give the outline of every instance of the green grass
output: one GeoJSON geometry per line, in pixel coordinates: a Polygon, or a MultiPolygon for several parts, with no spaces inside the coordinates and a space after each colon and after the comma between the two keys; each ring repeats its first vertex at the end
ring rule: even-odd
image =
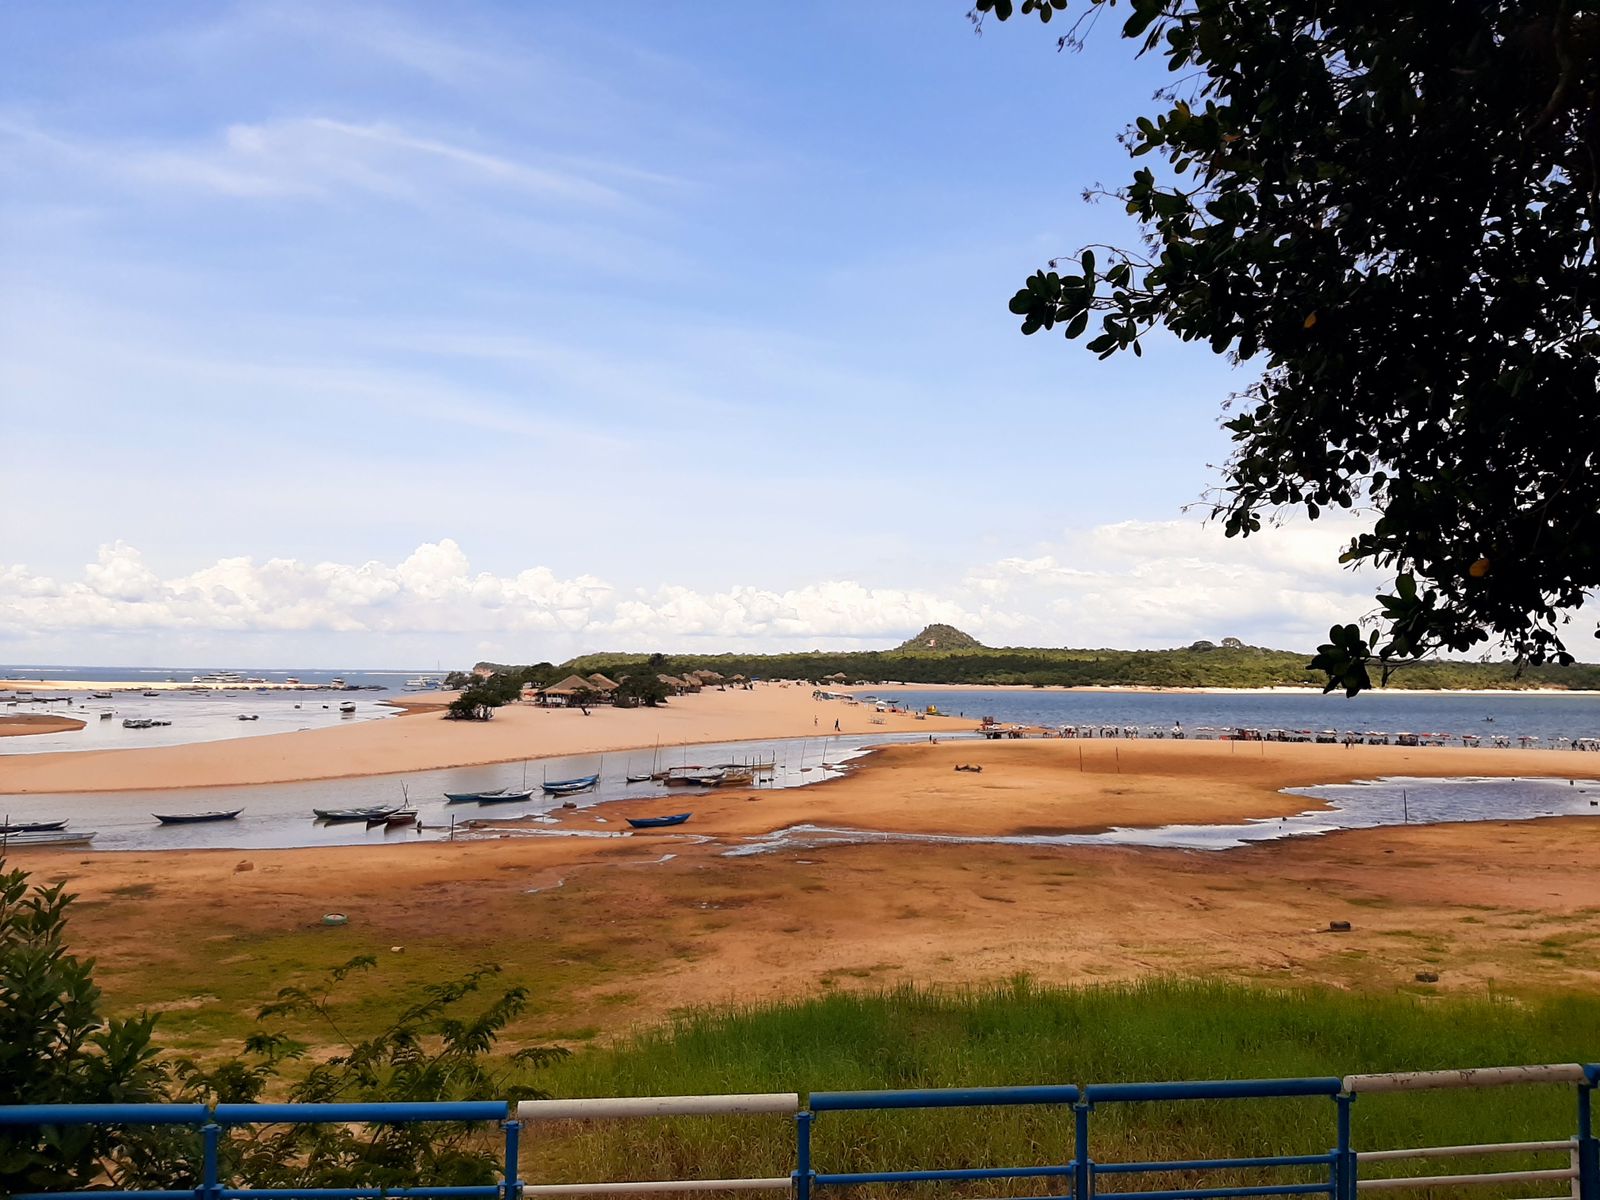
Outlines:
{"type": "MultiPolygon", "coordinates": [[[[582,1050],[550,1072],[547,1086],[558,1096],[833,1090],[1325,1075],[1367,1071],[1581,1060],[1600,1058],[1600,998],[1581,995],[1515,1002],[1490,997],[1462,1000],[1173,982],[1076,989],[1036,988],[1024,978],[991,990],[938,990],[904,987],[875,994],[832,994],[788,1004],[683,1014],[669,1026],[609,1047],[582,1050]]],[[[620,1128],[613,1122],[565,1122],[531,1131],[529,1178],[539,1181],[782,1174],[793,1168],[792,1126],[777,1117],[652,1120],[620,1128]]],[[[1060,1162],[1071,1156],[1071,1113],[1029,1109],[821,1115],[816,1122],[816,1169],[830,1171],[1060,1162]]],[[[1094,1116],[1093,1153],[1101,1161],[1325,1152],[1334,1142],[1334,1105],[1317,1100],[1105,1105],[1094,1116]]],[[[1573,1132],[1571,1089],[1547,1087],[1361,1098],[1354,1107],[1357,1144],[1368,1148],[1563,1137],[1573,1132]]],[[[1010,1190],[991,1184],[955,1189],[958,1195],[1040,1194],[1039,1180],[1010,1190]]],[[[1259,1174],[1215,1173],[1210,1182],[1265,1182],[1259,1174]]],[[[1150,1177],[1124,1185],[1158,1186],[1150,1177]]]]}

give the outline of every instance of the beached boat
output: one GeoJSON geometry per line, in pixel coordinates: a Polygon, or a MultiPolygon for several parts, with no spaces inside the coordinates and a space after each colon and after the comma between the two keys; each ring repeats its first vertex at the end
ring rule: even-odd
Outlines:
{"type": "Polygon", "coordinates": [[[669,786],[715,787],[720,785],[725,778],[726,772],[720,770],[682,769],[668,773],[662,781],[669,786]]]}
{"type": "Polygon", "coordinates": [[[587,776],[557,781],[546,781],[541,785],[544,792],[553,795],[568,795],[587,790],[594,787],[598,783],[599,775],[595,773],[587,776]]]}
{"type": "Polygon", "coordinates": [[[508,789],[497,793],[481,795],[477,802],[481,805],[520,802],[525,801],[531,798],[533,790],[529,789],[508,789]]]}
{"type": "Polygon", "coordinates": [[[693,815],[691,811],[666,816],[656,817],[625,818],[630,826],[637,829],[666,827],[683,824],[693,815]]]}
{"type": "Polygon", "coordinates": [[[313,811],[317,819],[330,823],[342,823],[384,820],[401,810],[400,805],[376,806],[342,809],[326,809],[314,808],[313,811]]]}
{"type": "Polygon", "coordinates": [[[0,836],[24,833],[37,833],[58,831],[64,828],[67,823],[67,818],[54,821],[11,822],[0,822],[0,836]]]}
{"type": "Polygon", "coordinates": [[[507,789],[501,788],[495,790],[452,793],[448,792],[444,793],[448,803],[460,803],[477,802],[503,795],[507,789]]]}
{"type": "Polygon", "coordinates": [[[41,846],[45,847],[86,845],[98,835],[95,831],[41,831],[28,833],[9,833],[0,835],[0,843],[8,849],[32,846],[41,846]]]}
{"type": "Polygon", "coordinates": [[[236,819],[242,811],[242,807],[232,810],[217,810],[186,814],[152,814],[160,823],[174,825],[215,822],[236,819]]]}

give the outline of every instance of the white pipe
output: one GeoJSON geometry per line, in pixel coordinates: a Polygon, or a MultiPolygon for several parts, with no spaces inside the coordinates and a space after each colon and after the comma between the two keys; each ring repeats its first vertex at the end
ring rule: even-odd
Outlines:
{"type": "Polygon", "coordinates": [[[1566,1181],[1574,1177],[1570,1167],[1556,1170],[1535,1170],[1514,1172],[1365,1179],[1357,1180],[1358,1190],[1386,1190],[1542,1181],[1566,1181]]]}
{"type": "Polygon", "coordinates": [[[787,1190],[792,1186],[790,1177],[709,1180],[671,1180],[578,1184],[522,1185],[522,1194],[530,1196],[562,1196],[629,1193],[676,1193],[694,1191],[729,1190],[787,1190]]]}
{"type": "Polygon", "coordinates": [[[795,1114],[800,1106],[798,1093],[769,1093],[765,1094],[747,1094],[542,1100],[521,1101],[517,1105],[517,1118],[522,1121],[537,1120],[768,1113],[795,1114]]]}
{"type": "Polygon", "coordinates": [[[1398,1149],[1358,1152],[1357,1159],[1361,1162],[1520,1152],[1573,1151],[1572,1139],[1567,1140],[1466,1145],[1405,1149],[1398,1149]]]}
{"type": "Polygon", "coordinates": [[[1574,1063],[1508,1067],[1354,1075],[1345,1077],[1342,1082],[1343,1091],[1350,1094],[1547,1083],[1582,1083],[1586,1079],[1582,1066],[1574,1063]]]}

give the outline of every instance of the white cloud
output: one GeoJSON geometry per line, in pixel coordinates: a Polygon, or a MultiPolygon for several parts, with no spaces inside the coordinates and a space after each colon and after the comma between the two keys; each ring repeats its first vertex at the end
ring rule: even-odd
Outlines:
{"type": "Polygon", "coordinates": [[[1231,635],[1262,643],[1302,648],[1315,644],[1329,624],[1357,616],[1369,607],[1373,580],[1336,569],[1335,551],[1355,525],[1288,526],[1239,543],[1195,522],[1116,522],[1070,536],[1032,556],[1009,557],[976,567],[944,589],[901,589],[846,579],[821,580],[782,590],[743,585],[705,591],[679,582],[653,587],[624,586],[587,574],[564,578],[541,565],[504,575],[474,570],[464,549],[450,538],[424,544],[397,563],[346,563],[228,557],[179,576],[162,578],[145,563],[138,549],[120,541],[103,547],[75,581],[56,581],[20,565],[0,565],[0,622],[13,642],[59,652],[76,638],[190,633],[223,639],[273,635],[293,659],[296,646],[326,645],[324,635],[342,635],[354,649],[376,639],[431,639],[443,648],[484,643],[514,648],[522,658],[555,657],[586,649],[725,648],[765,649],[886,645],[935,620],[957,624],[993,644],[1159,646],[1231,635]]]}

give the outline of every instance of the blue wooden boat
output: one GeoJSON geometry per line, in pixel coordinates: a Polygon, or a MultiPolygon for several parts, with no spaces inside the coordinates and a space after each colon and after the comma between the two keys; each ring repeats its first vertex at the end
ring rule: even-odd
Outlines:
{"type": "Polygon", "coordinates": [[[446,792],[445,796],[448,803],[484,802],[505,794],[506,788],[494,789],[495,790],[452,793],[446,792]]]}
{"type": "Polygon", "coordinates": [[[628,824],[636,829],[667,827],[683,824],[692,816],[692,812],[684,812],[672,815],[656,817],[626,818],[628,824]]]}
{"type": "Polygon", "coordinates": [[[587,790],[597,785],[599,774],[592,774],[587,776],[567,780],[555,781],[547,781],[542,784],[542,788],[545,793],[553,795],[568,795],[587,790]]]}

